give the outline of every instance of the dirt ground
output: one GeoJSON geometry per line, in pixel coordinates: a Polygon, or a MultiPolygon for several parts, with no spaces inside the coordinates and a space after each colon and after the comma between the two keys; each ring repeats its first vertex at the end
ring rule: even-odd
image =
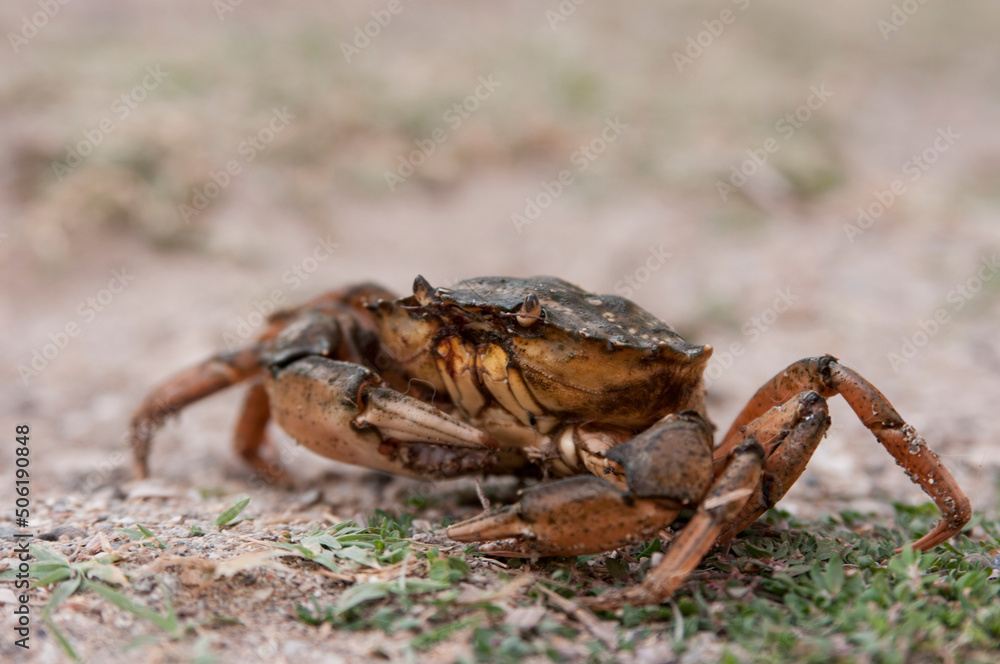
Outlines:
{"type": "MultiPolygon", "coordinates": [[[[31,532],[64,534],[49,546],[75,556],[116,527],[143,525],[174,542],[245,495],[252,520],[170,552],[217,562],[254,549],[253,542],[402,508],[407,497],[430,489],[318,458],[271,432],[297,482],[293,489],[255,488],[227,444],[241,395],[234,389],[188,409],[156,439],[149,482],[134,481],[123,439],[130,413],[150,386],[254,329],[258,311],[299,302],[330,288],[368,279],[405,293],[418,273],[437,286],[480,275],[557,275],[594,292],[625,294],[694,341],[716,346],[709,405],[716,423],[725,428],[758,385],[796,359],[831,352],[872,380],[941,455],[979,511],[997,513],[1000,271],[998,76],[997,6],[927,4],[895,16],[892,3],[846,2],[825,11],[765,2],[682,3],[660,8],[522,2],[497,10],[478,3],[299,3],[279,9],[243,3],[67,3],[29,39],[11,41],[40,5],[18,0],[0,9],[8,45],[0,51],[0,325],[5,332],[0,351],[0,530],[3,559],[13,556],[15,425],[31,425],[31,532]]],[[[185,621],[233,614],[241,625],[201,629],[216,662],[357,661],[377,652],[403,659],[407,635],[315,629],[294,618],[294,605],[315,597],[333,601],[345,585],[281,563],[242,584],[238,575],[201,586],[145,549],[134,549],[129,569],[137,596],[154,601],[166,587],[185,621]]],[[[926,501],[838,398],[828,437],[781,507],[807,517],[850,507],[889,520],[891,501],[926,501]]],[[[197,638],[131,643],[155,628],[81,594],[65,602],[55,620],[87,661],[190,661],[197,638]]],[[[7,605],[0,616],[0,659],[56,663],[66,656],[36,620],[30,652],[12,646],[13,617],[7,605]]],[[[475,514],[469,482],[433,486],[444,497],[416,517],[435,527],[446,514],[475,514]]],[[[666,661],[672,651],[667,634],[637,648],[635,661],[666,661]]],[[[460,632],[430,653],[446,662],[468,653],[460,632]]],[[[498,584],[487,568],[474,570],[485,589],[498,584]]],[[[36,614],[49,595],[41,589],[32,596],[36,614]]],[[[568,643],[565,659],[586,657],[568,643]]]]}

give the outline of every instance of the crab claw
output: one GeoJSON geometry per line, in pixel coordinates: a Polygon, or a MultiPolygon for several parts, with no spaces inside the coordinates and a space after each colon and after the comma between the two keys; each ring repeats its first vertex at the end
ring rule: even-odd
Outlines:
{"type": "Polygon", "coordinates": [[[448,537],[461,542],[486,542],[478,547],[481,552],[510,557],[529,557],[541,555],[577,555],[605,551],[648,538],[673,521],[678,512],[677,504],[663,499],[637,498],[596,477],[580,476],[534,487],[523,492],[519,501],[492,514],[485,514],[450,526],[447,531],[448,537]]]}
{"type": "Polygon", "coordinates": [[[419,477],[445,477],[485,468],[496,455],[497,441],[487,434],[417,399],[402,394],[382,385],[377,374],[361,366],[314,355],[305,357],[264,373],[263,383],[268,394],[274,419],[287,432],[305,446],[326,457],[387,472],[419,477]]]}

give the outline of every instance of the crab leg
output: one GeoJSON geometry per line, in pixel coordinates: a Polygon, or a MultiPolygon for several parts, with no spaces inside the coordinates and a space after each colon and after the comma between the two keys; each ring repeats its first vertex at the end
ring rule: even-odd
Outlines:
{"type": "Polygon", "coordinates": [[[716,543],[721,546],[752,523],[781,499],[800,476],[828,428],[830,423],[826,401],[815,391],[806,391],[794,397],[780,407],[772,408],[745,428],[744,435],[762,442],[766,460],[762,478],[743,508],[726,526],[716,543]]]}
{"type": "Polygon", "coordinates": [[[559,555],[579,555],[611,550],[652,536],[675,519],[680,507],[671,501],[637,498],[594,476],[579,476],[539,485],[523,491],[517,504],[505,507],[495,513],[482,515],[450,526],[447,531],[449,538],[463,542],[486,542],[477,547],[480,552],[507,557],[525,557],[559,555]]]}
{"type": "Polygon", "coordinates": [[[926,551],[959,532],[972,516],[969,501],[935,453],[913,427],[905,422],[884,395],[862,376],[842,365],[833,357],[828,355],[801,360],[791,365],[760,388],[736,419],[716,452],[716,457],[726,455],[744,437],[740,430],[776,405],[805,390],[814,390],[824,397],[841,394],[864,424],[904,470],[935,502],[944,517],[932,530],[912,544],[914,548],[926,551]]]}
{"type": "Polygon", "coordinates": [[[757,441],[750,439],[739,444],[730,455],[729,462],[708,493],[690,521],[683,529],[670,547],[660,564],[649,572],[641,585],[623,589],[610,590],[587,602],[591,607],[610,609],[626,604],[640,605],[661,603],[676,591],[690,575],[713,546],[726,525],[739,513],[760,482],[765,452],[757,441]]]}
{"type": "Polygon", "coordinates": [[[267,393],[260,381],[255,381],[247,392],[234,434],[233,445],[237,453],[262,477],[274,482],[289,483],[290,479],[286,472],[276,463],[270,462],[260,455],[260,451],[266,440],[266,426],[270,418],[270,407],[267,393]]]}
{"type": "Polygon", "coordinates": [[[488,435],[430,405],[385,386],[377,374],[359,365],[313,355],[300,358],[283,367],[272,367],[264,375],[263,382],[268,394],[273,418],[290,435],[303,445],[328,458],[387,472],[424,478],[453,476],[487,469],[496,456],[497,441],[488,435]]]}
{"type": "MultiPolygon", "coordinates": [[[[151,439],[167,418],[193,403],[259,374],[263,363],[281,361],[290,356],[312,353],[334,353],[340,348],[343,336],[340,327],[342,321],[313,309],[303,308],[292,312],[279,312],[273,315],[256,343],[240,350],[216,354],[204,361],[167,379],[148,394],[133,417],[129,432],[136,476],[143,478],[148,477],[148,458],[151,439]],[[275,350],[277,340],[281,340],[280,351],[275,350]]],[[[234,447],[255,469],[274,479],[283,479],[280,469],[276,471],[259,456],[259,449],[264,441],[264,432],[268,419],[266,394],[255,386],[246,397],[234,439],[234,447]]]]}
{"type": "Polygon", "coordinates": [[[192,403],[249,378],[259,373],[258,359],[262,346],[256,345],[233,353],[221,353],[172,377],[157,387],[146,397],[133,417],[129,432],[129,438],[134,457],[134,471],[139,478],[148,477],[148,457],[151,438],[170,416],[192,403]]]}
{"type": "MultiPolygon", "coordinates": [[[[306,355],[322,355],[347,359],[357,363],[366,361],[360,342],[363,333],[357,317],[363,317],[364,303],[379,297],[392,297],[387,291],[373,284],[361,285],[324,294],[297,308],[275,312],[253,345],[236,351],[220,353],[164,381],[146,397],[134,415],[129,429],[129,441],[133,450],[135,474],[141,478],[148,477],[148,461],[151,439],[168,417],[177,413],[190,404],[259,374],[263,365],[282,365],[306,355]]],[[[265,440],[265,429],[270,416],[268,395],[260,383],[255,383],[248,392],[237,426],[233,442],[236,451],[257,471],[274,480],[285,480],[286,476],[279,467],[266,462],[259,454],[265,440]]],[[[394,378],[395,367],[388,367],[388,373],[394,378]]]]}

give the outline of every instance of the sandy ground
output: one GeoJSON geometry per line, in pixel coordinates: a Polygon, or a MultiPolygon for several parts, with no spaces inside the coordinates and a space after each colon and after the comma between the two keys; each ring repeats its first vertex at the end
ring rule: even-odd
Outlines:
{"type": "MultiPolygon", "coordinates": [[[[759,2],[620,10],[584,5],[555,23],[556,5],[515,4],[501,15],[452,2],[406,5],[357,55],[342,49],[382,6],[303,3],[284,11],[240,4],[220,17],[205,3],[181,2],[141,11],[125,3],[68,4],[0,68],[0,327],[0,429],[9,439],[0,458],[3,534],[12,527],[14,426],[31,425],[33,532],[78,527],[60,546],[74,552],[107,526],[141,524],[180,538],[191,521],[207,522],[241,495],[251,495],[253,521],[197,547],[206,559],[230,557],[252,539],[396,508],[420,483],[377,478],[296,449],[276,430],[298,484],[293,490],[253,490],[227,442],[240,397],[235,389],[189,409],[156,439],[151,483],[133,482],[123,439],[129,414],[152,384],[224,346],[270,297],[291,305],[334,286],[370,279],[404,293],[417,273],[437,286],[484,274],[555,274],[593,291],[626,294],[691,340],[717,347],[709,406],[724,428],[758,385],[795,359],[825,353],[837,355],[876,384],[942,456],[978,510],[996,514],[999,422],[994,411],[1000,370],[997,187],[997,54],[995,8],[927,5],[883,37],[892,6],[850,2],[826,16],[759,2]],[[689,62],[676,58],[726,8],[734,19],[689,62]],[[203,212],[183,212],[231,162],[240,167],[203,212]],[[103,138],[77,166],[57,172],[88,133],[103,138]],[[405,179],[399,164],[430,140],[436,146],[405,179]],[[569,175],[553,201],[545,197],[563,172],[569,175]],[[318,245],[335,246],[327,259],[313,260],[318,245]],[[753,174],[730,180],[734,166],[753,174]],[[859,221],[859,207],[878,213],[859,221]]],[[[334,598],[341,587],[286,567],[250,588],[226,580],[202,593],[180,584],[175,601],[193,619],[227,606],[244,621],[212,642],[217,661],[351,661],[380,644],[393,659],[402,646],[376,631],[347,637],[293,620],[294,603],[314,594],[334,598]]],[[[849,507],[891,519],[890,502],[926,500],[838,399],[829,436],[782,507],[807,516],[849,507]]],[[[124,662],[122,646],[150,629],[92,601],[73,598],[58,619],[85,657],[124,662]]],[[[61,661],[62,653],[35,623],[36,647],[26,654],[10,645],[12,618],[4,609],[0,653],[13,661],[61,661]]],[[[17,31],[37,6],[20,0],[0,10],[3,32],[17,31]]],[[[149,657],[190,659],[191,643],[160,641],[140,648],[149,657]]],[[[164,576],[141,551],[132,568],[164,576]]],[[[463,651],[458,638],[438,654],[447,660],[463,651]]]]}

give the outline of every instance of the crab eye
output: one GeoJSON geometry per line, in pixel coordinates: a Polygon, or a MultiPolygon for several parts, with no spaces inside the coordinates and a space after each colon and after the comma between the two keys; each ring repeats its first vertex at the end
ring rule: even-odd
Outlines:
{"type": "Polygon", "coordinates": [[[426,305],[431,302],[433,289],[429,282],[421,275],[418,275],[415,279],[413,285],[413,292],[416,299],[420,305],[426,305]]]}
{"type": "Polygon", "coordinates": [[[541,318],[542,309],[539,301],[536,295],[532,293],[526,297],[523,304],[516,317],[517,323],[523,327],[530,327],[538,323],[541,318]]]}

